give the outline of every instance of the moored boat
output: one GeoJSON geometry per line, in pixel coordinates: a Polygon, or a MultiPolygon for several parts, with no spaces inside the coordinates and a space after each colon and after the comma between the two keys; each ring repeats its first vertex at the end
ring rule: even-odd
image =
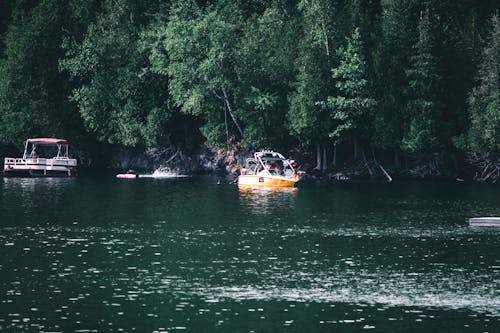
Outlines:
{"type": "Polygon", "coordinates": [[[279,187],[294,187],[300,178],[295,169],[295,161],[287,159],[281,154],[277,152],[264,150],[264,151],[254,152],[254,157],[246,160],[246,165],[238,179],[238,185],[243,186],[279,187]]]}
{"type": "Polygon", "coordinates": [[[4,162],[4,176],[31,177],[73,177],[77,175],[77,160],[69,158],[68,148],[69,144],[67,140],[54,138],[31,138],[24,141],[24,152],[22,158],[5,157],[4,162]]]}

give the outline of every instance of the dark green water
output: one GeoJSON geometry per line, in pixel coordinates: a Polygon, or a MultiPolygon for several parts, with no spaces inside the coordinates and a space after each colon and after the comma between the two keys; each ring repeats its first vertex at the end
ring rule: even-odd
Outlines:
{"type": "Polygon", "coordinates": [[[210,177],[169,179],[116,180],[110,177],[81,177],[76,179],[0,179],[0,331],[5,332],[357,332],[499,332],[500,325],[500,228],[470,228],[464,221],[469,216],[500,215],[500,186],[479,184],[395,182],[391,184],[371,182],[328,184],[307,184],[293,191],[244,191],[210,177]]]}

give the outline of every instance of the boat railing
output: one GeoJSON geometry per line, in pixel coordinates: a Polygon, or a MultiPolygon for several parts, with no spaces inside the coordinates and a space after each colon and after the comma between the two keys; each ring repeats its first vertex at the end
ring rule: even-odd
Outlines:
{"type": "Polygon", "coordinates": [[[52,158],[25,158],[27,159],[21,158],[4,158],[4,164],[15,165],[26,165],[30,164],[49,165],[53,166],[56,162],[59,164],[64,164],[68,166],[76,166],[77,164],[76,159],[71,159],[67,157],[56,157],[52,158]]]}
{"type": "Polygon", "coordinates": [[[53,157],[55,158],[47,159],[47,161],[50,161],[51,165],[55,164],[57,161],[57,164],[64,164],[68,166],[76,166],[77,164],[77,163],[76,159],[71,159],[67,157],[53,157]]]}
{"type": "Polygon", "coordinates": [[[22,158],[5,158],[4,160],[4,164],[27,164],[26,160],[22,158]]]}

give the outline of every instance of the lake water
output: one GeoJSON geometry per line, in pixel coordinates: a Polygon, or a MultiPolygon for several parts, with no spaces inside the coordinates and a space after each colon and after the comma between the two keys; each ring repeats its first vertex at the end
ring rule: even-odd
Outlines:
{"type": "Polygon", "coordinates": [[[500,215],[500,185],[442,182],[381,182],[309,183],[295,189],[279,191],[259,190],[239,190],[237,186],[213,177],[119,180],[112,177],[83,177],[73,179],[0,179],[0,331],[5,332],[354,332],[499,332],[500,325],[500,228],[471,228],[465,221],[469,216],[500,215]]]}

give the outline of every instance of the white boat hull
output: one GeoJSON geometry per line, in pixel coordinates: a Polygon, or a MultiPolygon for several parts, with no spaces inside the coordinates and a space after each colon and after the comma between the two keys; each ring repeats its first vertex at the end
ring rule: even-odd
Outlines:
{"type": "Polygon", "coordinates": [[[8,177],[72,177],[77,176],[77,163],[75,159],[59,158],[48,159],[42,158],[30,158],[26,159],[18,158],[5,158],[4,163],[4,175],[8,177]]]}

